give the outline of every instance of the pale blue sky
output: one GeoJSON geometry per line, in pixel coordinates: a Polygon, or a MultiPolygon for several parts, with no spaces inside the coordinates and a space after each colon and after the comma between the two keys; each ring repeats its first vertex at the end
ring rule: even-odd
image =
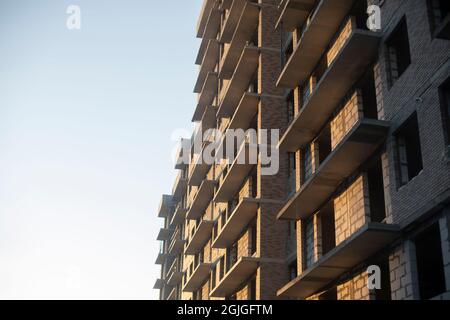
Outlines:
{"type": "Polygon", "coordinates": [[[0,0],[0,298],[150,299],[158,296],[152,287],[161,269],[154,264],[159,246],[155,239],[161,223],[156,214],[161,194],[170,192],[176,172],[171,161],[172,132],[177,129],[192,130],[190,121],[196,98],[192,91],[197,69],[194,62],[199,43],[194,33],[202,0],[153,1],[149,0],[0,0]],[[80,5],[82,12],[82,31],[69,31],[66,27],[66,7],[71,4],[80,5]]]}

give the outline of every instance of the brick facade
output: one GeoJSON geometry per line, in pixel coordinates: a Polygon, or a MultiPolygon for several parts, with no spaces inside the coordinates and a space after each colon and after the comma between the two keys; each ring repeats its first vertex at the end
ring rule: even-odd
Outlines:
{"type": "MultiPolygon", "coordinates": [[[[367,267],[385,261],[388,269],[383,269],[383,286],[389,283],[389,297],[395,300],[420,299],[422,290],[420,263],[415,239],[434,223],[438,223],[446,290],[435,299],[448,299],[450,290],[450,242],[449,238],[450,164],[448,146],[443,128],[442,98],[439,89],[450,76],[450,41],[434,37],[433,30],[438,13],[435,3],[430,12],[425,0],[356,0],[353,7],[336,26],[328,45],[317,52],[317,66],[311,68],[309,76],[289,88],[276,84],[289,64],[282,61],[284,41],[292,38],[294,51],[304,41],[303,34],[316,23],[310,15],[306,25],[282,31],[276,25],[286,1],[259,0],[258,5],[259,15],[257,28],[259,53],[257,75],[259,101],[255,118],[257,129],[279,129],[282,136],[296,133],[289,127],[286,97],[293,92],[294,120],[300,117],[319,89],[329,69],[338,68],[343,54],[350,55],[348,47],[350,41],[371,41],[370,36],[376,35],[379,41],[373,58],[349,88],[327,118],[315,137],[295,150],[295,171],[288,161],[289,154],[280,152],[280,170],[276,176],[262,175],[262,163],[257,164],[247,177],[243,177],[238,192],[230,202],[211,201],[202,216],[215,223],[219,234],[235,208],[243,199],[256,196],[258,207],[253,220],[236,239],[237,259],[252,257],[258,260],[256,271],[226,296],[212,297],[215,288],[227,275],[226,263],[231,248],[214,248],[212,235],[202,248],[204,262],[212,264],[210,275],[198,289],[198,294],[185,291],[180,293],[181,299],[249,299],[252,291],[251,282],[254,278],[256,299],[280,299],[301,297],[305,299],[373,300],[383,296],[380,292],[368,289],[367,267]],[[316,179],[326,187],[336,179],[321,172],[323,163],[335,156],[344,142],[350,150],[360,150],[361,145],[379,142],[377,136],[371,137],[373,127],[389,126],[386,136],[373,152],[326,197],[315,212],[291,222],[276,218],[291,198],[301,195],[311,180],[322,174],[326,178],[316,179]],[[395,237],[375,250],[371,256],[358,263],[305,297],[301,294],[304,271],[319,270],[324,258],[331,253],[339,257],[349,244],[358,248],[354,235],[369,236],[372,228],[381,228],[380,233],[396,228],[395,237]],[[405,180],[398,178],[407,175],[407,153],[398,152],[402,144],[396,136],[414,112],[417,116],[423,167],[418,174],[405,180]],[[381,31],[370,31],[362,27],[357,4],[379,5],[381,9],[381,31]],[[391,44],[401,22],[406,24],[410,61],[403,70],[399,56],[401,49],[391,44]],[[282,295],[290,279],[289,268],[292,259],[297,260],[297,292],[289,297],[282,295]],[[292,250],[288,224],[296,223],[296,250],[292,250]],[[287,186],[295,173],[295,193],[287,186]],[[252,223],[256,224],[256,248],[252,247],[254,229],[252,223]],[[366,80],[368,74],[373,78],[369,84],[371,90],[368,94],[366,80]],[[372,122],[362,129],[356,127],[368,119],[372,122]],[[350,133],[357,129],[362,130],[348,141],[350,133]],[[334,214],[331,227],[326,217],[334,214]],[[329,139],[329,151],[323,145],[329,139]]],[[[202,20],[215,8],[224,15],[215,39],[220,42],[227,27],[227,20],[234,9],[242,13],[249,1],[237,0],[232,1],[206,0],[202,20]]],[[[223,184],[230,165],[225,162],[212,166],[207,175],[208,180],[216,180],[215,194],[223,184]]],[[[219,108],[233,81],[231,76],[222,78],[212,103],[219,108]]],[[[227,53],[232,47],[229,40],[224,42],[214,70],[220,74],[227,53]]],[[[196,224],[196,220],[185,220],[184,237],[188,240],[196,224]]],[[[186,191],[188,207],[192,204],[199,187],[189,186],[186,191]]],[[[217,128],[224,132],[230,123],[229,116],[216,118],[217,128]]],[[[195,256],[181,254],[185,274],[194,262],[195,256]]],[[[361,154],[347,154],[350,162],[361,154]]],[[[196,166],[191,164],[186,170],[188,175],[196,166]]],[[[162,269],[163,276],[167,270],[167,262],[162,269]]],[[[359,50],[367,48],[360,45],[359,50]]]]}

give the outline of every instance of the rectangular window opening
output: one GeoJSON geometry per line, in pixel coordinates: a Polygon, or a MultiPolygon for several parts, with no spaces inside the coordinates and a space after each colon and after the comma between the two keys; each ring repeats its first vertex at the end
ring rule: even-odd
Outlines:
{"type": "Polygon", "coordinates": [[[386,43],[387,47],[387,56],[389,80],[391,87],[395,82],[406,70],[411,63],[410,47],[409,42],[408,30],[406,18],[403,18],[395,29],[390,36],[386,43]]]}
{"type": "Polygon", "coordinates": [[[396,135],[397,147],[397,155],[398,159],[397,163],[398,167],[398,174],[399,182],[401,186],[406,184],[420,173],[423,168],[423,164],[419,130],[417,115],[415,112],[403,125],[398,131],[396,135]]]}
{"type": "Polygon", "coordinates": [[[385,200],[383,174],[381,160],[377,160],[367,172],[369,188],[369,195],[370,209],[371,221],[380,223],[385,221],[386,217],[385,200]]]}
{"type": "Polygon", "coordinates": [[[441,241],[439,225],[436,223],[416,237],[415,241],[418,272],[419,287],[421,299],[431,299],[445,292],[446,290],[441,241]]]}
{"type": "Polygon", "coordinates": [[[333,201],[330,201],[325,207],[321,209],[320,214],[321,227],[322,233],[321,237],[322,241],[322,255],[325,255],[333,249],[335,248],[336,244],[335,222],[335,218],[334,205],[333,201]]]}
{"type": "Polygon", "coordinates": [[[312,175],[312,160],[310,147],[309,145],[301,149],[301,184],[303,185],[312,175]]]}
{"type": "Polygon", "coordinates": [[[364,77],[362,81],[360,89],[362,94],[363,108],[364,117],[371,119],[378,119],[378,110],[376,92],[374,74],[373,69],[370,70],[364,77]]]}
{"type": "Polygon", "coordinates": [[[320,134],[318,138],[317,139],[319,154],[319,165],[323,163],[323,162],[330,154],[332,150],[331,139],[331,128],[329,123],[320,134]]]}
{"type": "Polygon", "coordinates": [[[381,273],[381,289],[377,290],[375,290],[375,298],[376,300],[387,301],[391,300],[391,281],[390,276],[389,259],[385,258],[379,265],[381,273]]]}
{"type": "Polygon", "coordinates": [[[441,111],[442,117],[445,136],[446,145],[450,147],[450,79],[449,79],[440,87],[439,91],[440,93],[441,111]]]}

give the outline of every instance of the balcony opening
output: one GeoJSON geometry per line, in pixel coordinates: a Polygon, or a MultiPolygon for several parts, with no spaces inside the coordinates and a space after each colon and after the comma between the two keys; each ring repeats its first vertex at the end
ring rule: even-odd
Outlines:
{"type": "Polygon", "coordinates": [[[380,267],[381,275],[381,289],[377,290],[375,290],[375,299],[378,300],[384,301],[388,301],[392,299],[391,294],[391,281],[390,276],[389,259],[385,258],[382,262],[377,265],[380,267]]]}
{"type": "Polygon", "coordinates": [[[216,282],[217,270],[216,266],[213,266],[212,269],[210,280],[210,291],[212,291],[216,286],[216,282]]]}
{"type": "Polygon", "coordinates": [[[228,219],[228,214],[227,214],[230,210],[230,201],[227,209],[220,212],[220,220],[221,230],[224,227],[228,219]]]}
{"type": "Polygon", "coordinates": [[[237,196],[228,202],[228,207],[225,213],[225,222],[227,221],[238,205],[239,203],[239,197],[237,196]]]}
{"type": "Polygon", "coordinates": [[[315,79],[314,85],[311,89],[311,95],[315,88],[315,85],[320,82],[323,76],[327,70],[329,66],[329,63],[328,58],[326,54],[324,54],[313,71],[312,78],[315,79]]]}
{"type": "Polygon", "coordinates": [[[287,159],[288,163],[288,180],[287,191],[288,199],[296,190],[296,154],[292,152],[291,151],[288,155],[287,159]]]}
{"type": "Polygon", "coordinates": [[[375,164],[371,166],[367,172],[369,188],[369,197],[370,209],[371,221],[380,223],[385,221],[386,217],[385,200],[383,174],[381,160],[377,160],[375,164]]]}
{"type": "Polygon", "coordinates": [[[290,91],[286,98],[287,116],[287,123],[290,124],[293,120],[295,116],[295,103],[294,92],[292,91],[290,91]]]}
{"type": "Polygon", "coordinates": [[[333,249],[334,249],[336,245],[335,224],[335,219],[334,204],[331,200],[319,213],[322,235],[321,233],[322,245],[322,255],[325,255],[333,249]]]}
{"type": "Polygon", "coordinates": [[[284,67],[289,60],[293,52],[293,50],[294,46],[292,33],[291,32],[288,36],[287,40],[282,50],[282,68],[284,68],[284,67]]]}
{"type": "Polygon", "coordinates": [[[301,87],[301,109],[306,105],[309,100],[310,97],[315,86],[316,82],[315,83],[315,79],[313,76],[309,78],[309,79],[305,81],[301,87]]]}
{"type": "Polygon", "coordinates": [[[300,171],[301,177],[301,182],[302,186],[306,181],[308,181],[312,175],[313,171],[312,166],[312,159],[311,150],[309,145],[307,145],[307,146],[301,149],[301,173],[300,171]]]}
{"type": "Polygon", "coordinates": [[[297,222],[295,221],[289,221],[288,224],[288,234],[289,238],[295,238],[297,234],[297,222]]]}
{"type": "Polygon", "coordinates": [[[259,27],[256,27],[254,33],[253,32],[252,36],[248,42],[248,45],[254,46],[258,46],[259,42],[259,27]]]}
{"type": "MultiPolygon", "coordinates": [[[[445,136],[446,145],[450,147],[450,79],[449,79],[439,88],[440,95],[441,111],[442,117],[445,136]]],[[[449,155],[450,157],[450,152],[449,155]]]]}
{"type": "Polygon", "coordinates": [[[226,264],[226,272],[227,272],[234,266],[238,259],[238,248],[237,243],[234,243],[231,247],[227,248],[227,252],[226,257],[227,257],[226,264]]]}
{"type": "Polygon", "coordinates": [[[361,82],[360,89],[362,94],[363,108],[363,113],[365,118],[374,119],[378,119],[378,110],[376,92],[374,74],[373,69],[370,69],[367,73],[363,78],[361,82]]]}
{"type": "Polygon", "coordinates": [[[388,39],[386,43],[386,51],[387,57],[386,57],[388,69],[388,75],[389,85],[392,86],[395,82],[406,70],[411,63],[410,47],[409,42],[408,30],[406,18],[404,17],[392,33],[388,39]]]}
{"type": "Polygon", "coordinates": [[[258,71],[256,71],[252,78],[248,87],[247,92],[252,93],[258,94],[258,83],[259,85],[258,76],[258,71]]]}
{"type": "Polygon", "coordinates": [[[298,277],[297,260],[296,258],[288,267],[289,271],[289,280],[291,281],[297,278],[298,277]]]}
{"type": "Polygon", "coordinates": [[[418,270],[418,274],[420,297],[422,299],[431,299],[445,292],[446,291],[445,276],[444,270],[440,232],[438,223],[435,224],[417,236],[415,240],[416,252],[416,258],[418,270]]]}
{"type": "Polygon", "coordinates": [[[315,253],[314,255],[315,247],[315,243],[314,238],[315,240],[314,223],[314,217],[312,216],[305,220],[304,221],[304,230],[303,234],[304,236],[303,257],[305,262],[304,265],[306,269],[310,267],[314,264],[315,260],[315,253]]]}
{"type": "Polygon", "coordinates": [[[222,280],[225,274],[225,258],[226,257],[222,256],[219,261],[219,281],[222,280]]]}
{"type": "Polygon", "coordinates": [[[216,221],[213,226],[212,235],[212,239],[213,241],[217,238],[219,230],[218,227],[218,222],[216,221]]]}
{"type": "MultiPolygon", "coordinates": [[[[450,2],[447,0],[428,0],[428,12],[431,29],[433,35],[437,29],[441,27],[441,25],[444,21],[449,16],[450,12],[450,2]]],[[[449,39],[449,37],[445,36],[444,39],[449,39]]]]}
{"type": "Polygon", "coordinates": [[[396,136],[397,148],[397,168],[399,185],[401,186],[406,184],[415,177],[422,171],[423,167],[418,121],[416,112],[402,125],[402,126],[397,132],[396,136]]]}
{"type": "Polygon", "coordinates": [[[319,165],[323,163],[323,162],[330,154],[332,150],[331,135],[331,129],[330,124],[327,124],[318,137],[316,141],[317,145],[318,145],[319,157],[319,165]]]}
{"type": "Polygon", "coordinates": [[[194,270],[194,262],[192,262],[189,266],[189,276],[191,276],[194,270]]]}
{"type": "Polygon", "coordinates": [[[257,168],[253,169],[253,170],[249,179],[249,192],[248,196],[252,198],[257,198],[258,190],[257,180],[258,181],[257,168]]]}
{"type": "Polygon", "coordinates": [[[254,276],[249,283],[248,288],[248,300],[253,301],[257,300],[256,299],[256,276],[254,276]]]}
{"type": "Polygon", "coordinates": [[[249,251],[251,255],[254,255],[257,251],[257,232],[258,234],[257,225],[257,221],[255,220],[250,224],[249,233],[249,251]]]}
{"type": "Polygon", "coordinates": [[[319,296],[319,300],[326,301],[333,301],[337,300],[337,286],[326,291],[319,296]]]}

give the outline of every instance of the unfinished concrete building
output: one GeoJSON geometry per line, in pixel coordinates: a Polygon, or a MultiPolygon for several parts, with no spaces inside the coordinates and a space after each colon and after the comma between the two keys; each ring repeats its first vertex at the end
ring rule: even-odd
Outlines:
{"type": "MultiPolygon", "coordinates": [[[[263,175],[260,158],[257,165],[233,163],[206,165],[200,160],[202,153],[192,151],[190,164],[176,165],[180,171],[171,195],[163,196],[159,212],[165,223],[158,236],[163,243],[156,263],[162,265],[161,278],[154,284],[162,299],[306,299],[310,300],[379,299],[450,299],[450,40],[450,3],[443,0],[285,0],[281,1],[205,0],[198,24],[197,36],[202,39],[196,63],[201,67],[194,90],[199,96],[192,120],[199,125],[191,140],[182,140],[182,145],[192,145],[207,129],[280,129],[281,139],[277,146],[280,156],[280,169],[277,175],[263,175]],[[369,269],[381,276],[379,288],[369,286],[369,269]]],[[[249,149],[245,140],[236,150],[236,155],[249,149]]]]}

